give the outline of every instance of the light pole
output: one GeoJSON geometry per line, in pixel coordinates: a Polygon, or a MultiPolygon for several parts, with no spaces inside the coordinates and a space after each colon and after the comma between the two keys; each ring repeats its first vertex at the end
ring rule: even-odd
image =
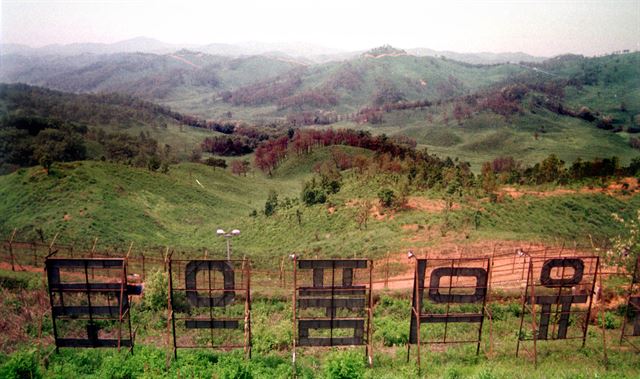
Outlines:
{"type": "Polygon", "coordinates": [[[229,233],[226,232],[222,229],[217,229],[216,234],[225,238],[226,239],[227,251],[227,260],[230,261],[231,249],[231,245],[230,240],[232,237],[240,235],[240,230],[236,229],[234,229],[229,233]]]}

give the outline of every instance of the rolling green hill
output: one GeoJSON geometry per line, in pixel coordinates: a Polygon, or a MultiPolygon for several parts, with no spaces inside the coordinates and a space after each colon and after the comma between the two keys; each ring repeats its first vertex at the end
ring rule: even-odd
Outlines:
{"type": "MultiPolygon", "coordinates": [[[[138,248],[164,246],[196,250],[204,247],[220,255],[225,243],[214,235],[216,228],[240,228],[243,234],[234,240],[235,251],[255,259],[258,266],[276,265],[277,261],[266,258],[297,252],[337,257],[358,256],[379,257],[387,252],[434,245],[446,241],[470,241],[503,239],[528,240],[577,239],[584,242],[589,234],[599,240],[618,233],[618,226],[610,216],[614,211],[628,218],[640,205],[640,196],[613,196],[595,193],[545,197],[527,196],[494,204],[482,199],[465,199],[458,208],[449,213],[412,207],[402,210],[373,211],[365,227],[359,227],[355,219],[360,209],[357,203],[368,199],[375,206],[380,188],[394,188],[397,177],[380,174],[357,175],[350,170],[342,172],[342,188],[324,204],[305,206],[299,200],[303,180],[310,178],[309,167],[330,157],[330,147],[305,156],[288,158],[270,179],[257,173],[239,176],[203,165],[187,163],[174,166],[165,174],[111,163],[90,161],[56,164],[48,176],[41,168],[21,169],[0,179],[0,234],[8,236],[15,227],[21,240],[37,239],[39,228],[48,239],[60,232],[59,241],[87,245],[97,236],[102,246],[122,246],[133,240],[138,248]],[[267,218],[262,212],[270,190],[278,194],[278,204],[275,214],[267,218]]],[[[444,194],[438,190],[410,193],[425,202],[441,202],[444,194]]],[[[363,154],[362,149],[344,148],[346,154],[363,154]]]]}
{"type": "MultiPolygon", "coordinates": [[[[3,71],[3,78],[25,79],[74,91],[116,91],[141,95],[190,114],[211,118],[289,123],[288,116],[304,113],[324,112],[340,122],[330,125],[335,128],[353,128],[391,135],[408,135],[435,154],[469,160],[476,172],[483,162],[505,155],[515,156],[527,163],[538,161],[553,152],[569,163],[579,158],[619,156],[625,164],[638,154],[630,145],[632,133],[640,130],[640,52],[591,58],[570,55],[554,58],[541,63],[473,65],[440,58],[411,56],[388,47],[379,54],[366,53],[350,60],[307,66],[261,56],[233,59],[186,51],[168,55],[140,54],[119,54],[104,56],[84,56],[76,61],[64,57],[35,59],[28,68],[20,69],[21,57],[12,55],[2,57],[10,63],[3,71]],[[523,87],[526,94],[506,103],[517,108],[504,114],[490,103],[494,99],[523,87]],[[381,115],[378,122],[353,116],[362,107],[377,110],[381,115]],[[430,99],[429,105],[395,111],[392,106],[430,99]],[[469,112],[458,121],[453,115],[461,105],[469,112]],[[584,108],[593,115],[593,122],[578,115],[584,108]],[[601,120],[608,120],[607,128],[598,128],[601,120]],[[158,75],[168,77],[169,81],[160,80],[158,75]]],[[[0,93],[0,113],[14,112],[19,106],[28,114],[50,116],[136,135],[145,130],[161,143],[171,145],[182,159],[211,132],[182,127],[149,105],[127,95],[93,95],[86,97],[32,89],[33,104],[12,101],[5,86],[0,93]]]]}
{"type": "Polygon", "coordinates": [[[366,54],[345,62],[333,62],[306,67],[296,62],[262,56],[257,56],[235,59],[182,50],[176,53],[163,55],[132,53],[100,55],[26,57],[18,55],[2,55],[3,69],[0,73],[0,82],[22,82],[70,92],[119,92],[161,102],[180,111],[212,118],[228,111],[246,118],[277,117],[292,111],[316,109],[316,105],[296,105],[284,111],[278,111],[278,102],[296,101],[296,97],[320,91],[337,97],[337,104],[320,108],[334,110],[340,113],[350,113],[370,104],[378,97],[383,101],[389,100],[383,96],[396,96],[409,100],[446,97],[463,94],[503,79],[514,73],[522,72],[523,68],[509,64],[485,66],[476,66],[443,59],[405,55],[391,56],[366,54]],[[299,76],[299,84],[284,96],[258,104],[234,106],[222,101],[219,96],[222,91],[250,90],[257,82],[269,87],[274,80],[285,74],[299,76]]]}
{"type": "Polygon", "coordinates": [[[474,65],[443,58],[410,55],[386,45],[347,60],[306,66],[283,58],[260,56],[231,58],[184,50],[171,54],[122,53],[108,55],[50,56],[28,57],[13,54],[1,56],[3,68],[0,72],[0,82],[23,82],[71,92],[118,92],[137,96],[164,104],[182,112],[209,118],[218,118],[229,112],[237,119],[256,120],[279,118],[300,112],[329,111],[342,115],[352,114],[363,108],[405,101],[454,99],[518,81],[556,82],[565,87],[565,104],[577,108],[583,106],[612,116],[615,122],[629,120],[639,113],[640,53],[629,53],[590,58],[572,55],[561,56],[538,63],[474,65]]]}
{"type": "Polygon", "coordinates": [[[546,110],[539,110],[534,113],[527,111],[523,114],[515,116],[509,123],[503,117],[491,112],[482,112],[474,115],[459,125],[453,120],[445,124],[437,108],[432,110],[415,110],[395,111],[385,114],[383,123],[377,125],[342,122],[332,126],[370,131],[375,134],[406,135],[415,139],[421,147],[425,147],[431,152],[443,156],[457,157],[470,162],[477,173],[483,163],[500,156],[512,156],[526,163],[536,162],[553,153],[566,162],[571,164],[576,158],[588,159],[618,156],[625,165],[640,153],[629,145],[629,133],[616,133],[596,128],[593,123],[571,117],[561,116],[546,110]]]}
{"type": "Polygon", "coordinates": [[[299,63],[261,56],[234,58],[209,55],[202,53],[182,50],[175,53],[162,55],[155,54],[125,53],[106,55],[85,54],[76,56],[55,56],[29,57],[18,55],[2,55],[1,60],[0,81],[10,83],[20,82],[70,92],[117,92],[136,96],[149,100],[179,100],[186,91],[190,96],[204,94],[211,98],[220,90],[238,87],[284,73],[300,65],[299,63]]]}
{"type": "MultiPolygon", "coordinates": [[[[433,100],[463,95],[503,80],[514,74],[524,71],[521,67],[509,64],[486,66],[477,66],[430,57],[419,57],[407,55],[373,56],[367,54],[344,62],[334,62],[309,67],[302,73],[297,75],[298,81],[285,91],[284,95],[273,99],[267,98],[258,98],[238,103],[230,102],[218,104],[218,106],[234,106],[230,109],[243,108],[255,108],[256,114],[282,116],[292,112],[311,111],[320,109],[334,111],[340,114],[353,113],[366,106],[401,100],[414,101],[428,98],[433,100]]],[[[279,91],[276,81],[265,81],[263,86],[272,91],[279,91]]],[[[241,93],[256,88],[252,86],[235,89],[241,93]]]]}
{"type": "MultiPolygon", "coordinates": [[[[110,133],[125,133],[136,137],[143,132],[158,141],[162,145],[170,145],[177,158],[184,159],[207,137],[220,135],[220,133],[210,130],[182,125],[169,110],[128,95],[110,94],[73,94],[24,85],[11,85],[1,84],[0,89],[0,118],[33,117],[83,125],[110,133]]],[[[97,158],[102,154],[99,146],[89,141],[90,154],[97,158]]]]}
{"type": "Polygon", "coordinates": [[[459,121],[454,120],[454,105],[467,103],[468,96],[422,109],[397,110],[384,113],[382,122],[374,124],[368,123],[340,122],[332,126],[361,129],[389,135],[402,134],[414,138],[419,144],[440,155],[446,155],[470,161],[476,170],[484,162],[502,155],[510,155],[527,162],[536,162],[552,152],[568,163],[578,158],[587,159],[616,155],[626,162],[640,154],[628,142],[639,129],[640,116],[640,53],[633,53],[592,58],[569,56],[527,66],[527,71],[479,91],[480,101],[489,93],[496,93],[512,87],[514,83],[557,83],[562,89],[560,97],[550,101],[576,113],[581,109],[587,108],[597,120],[589,121],[574,115],[561,114],[556,110],[539,104],[548,101],[549,95],[535,90],[531,91],[516,103],[520,110],[506,117],[499,114],[489,108],[478,108],[459,121]],[[598,128],[598,119],[609,118],[611,122],[610,131],[598,128]]]}

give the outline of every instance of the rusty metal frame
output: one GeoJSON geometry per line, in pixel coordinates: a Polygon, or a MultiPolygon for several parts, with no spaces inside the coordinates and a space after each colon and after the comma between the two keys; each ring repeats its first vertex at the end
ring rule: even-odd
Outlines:
{"type": "Polygon", "coordinates": [[[373,290],[372,279],[373,261],[368,259],[322,259],[308,260],[298,259],[294,254],[293,259],[293,296],[292,301],[294,337],[292,343],[292,362],[295,367],[296,359],[296,350],[298,346],[316,346],[320,347],[335,346],[365,346],[365,355],[371,368],[373,364],[372,323],[373,290]],[[300,309],[325,309],[325,317],[300,316],[300,309]],[[309,337],[309,329],[329,330],[329,337],[309,337]],[[312,270],[312,283],[301,283],[300,270],[312,270]],[[361,316],[347,317],[338,317],[338,309],[346,309],[353,312],[362,311],[361,316]],[[353,329],[353,334],[348,337],[334,337],[334,331],[340,329],[353,329]],[[365,283],[353,283],[358,269],[366,271],[365,283]],[[324,280],[325,270],[330,273],[331,282],[326,286],[324,280]],[[336,273],[340,269],[342,279],[341,283],[336,283],[336,273]]]}
{"type": "Polygon", "coordinates": [[[168,274],[168,308],[167,341],[171,340],[170,345],[174,359],[178,358],[177,350],[183,348],[204,348],[225,350],[243,348],[246,358],[251,358],[252,339],[251,330],[251,266],[249,260],[179,259],[172,259],[173,251],[167,255],[166,265],[168,274]],[[211,334],[210,343],[205,344],[180,344],[176,331],[176,322],[184,322],[184,326],[188,329],[208,329],[211,334]],[[239,330],[241,327],[243,331],[242,342],[230,344],[214,344],[214,329],[239,330]],[[176,309],[175,295],[180,292],[184,293],[191,308],[204,309],[207,316],[201,316],[181,315],[176,309]],[[237,293],[243,294],[244,311],[242,317],[215,316],[215,309],[221,309],[236,302],[237,293]],[[198,287],[197,276],[198,272],[206,272],[207,283],[206,288],[198,287]],[[222,288],[216,283],[215,272],[223,274],[222,288]],[[238,286],[235,277],[238,273],[241,277],[238,286]],[[176,267],[180,268],[184,267],[184,278],[180,270],[176,271],[176,267]],[[217,297],[212,296],[214,291],[223,293],[217,297]],[[208,296],[201,296],[198,291],[208,293],[208,296]],[[175,284],[176,278],[179,284],[175,284]]]}
{"type": "Polygon", "coordinates": [[[55,345],[58,352],[60,347],[117,347],[119,351],[123,346],[129,347],[129,351],[133,354],[134,340],[134,333],[131,328],[130,311],[130,295],[136,291],[127,284],[127,258],[54,258],[55,250],[45,258],[45,271],[47,278],[55,345]],[[63,323],[77,320],[86,320],[86,332],[87,338],[62,338],[59,334],[59,328],[63,323]],[[93,278],[89,279],[89,270],[118,270],[120,274],[118,280],[114,282],[93,282],[93,278]],[[107,321],[117,321],[117,339],[101,338],[97,335],[100,329],[97,323],[107,321]],[[79,275],[82,282],[62,282],[60,274],[60,269],[80,269],[83,273],[79,275]],[[64,303],[65,294],[84,294],[86,298],[86,304],[76,305],[68,305],[64,303]],[[92,304],[92,297],[106,294],[108,302],[108,306],[92,304]],[[128,338],[123,338],[123,324],[127,324],[128,338]],[[110,300],[113,295],[116,300],[116,305],[111,305],[110,300]],[[59,301],[55,300],[56,294],[59,301]]]}
{"type": "Polygon", "coordinates": [[[636,262],[627,295],[626,308],[623,320],[620,340],[620,344],[626,342],[637,351],[640,352],[640,345],[635,341],[640,335],[640,256],[637,256],[636,262]],[[627,325],[632,321],[632,329],[631,333],[627,333],[627,325]]]}
{"type": "Polygon", "coordinates": [[[479,354],[482,336],[491,267],[491,258],[486,257],[482,258],[459,258],[415,259],[414,268],[414,278],[409,339],[407,346],[407,362],[410,357],[412,343],[416,345],[417,363],[419,370],[421,358],[420,347],[424,344],[450,344],[473,343],[477,344],[476,355],[479,354]],[[456,340],[447,339],[448,323],[478,323],[477,335],[476,339],[456,340]],[[422,323],[445,323],[444,332],[442,339],[421,341],[421,327],[422,323]],[[473,304],[482,303],[479,312],[466,313],[450,312],[450,304],[473,304]],[[439,304],[445,308],[445,313],[427,313],[423,312],[426,303],[433,304],[439,304]],[[458,278],[463,277],[476,277],[476,284],[472,286],[459,283],[458,278]],[[449,277],[449,282],[446,293],[441,293],[440,281],[441,277],[449,277]],[[473,294],[456,294],[455,292],[468,290],[474,288],[473,294]],[[431,268],[428,287],[425,283],[427,268],[431,268]],[[429,300],[424,299],[425,289],[429,300]],[[454,276],[457,280],[454,285],[454,276]]]}
{"type": "Polygon", "coordinates": [[[534,359],[534,364],[537,369],[538,341],[543,340],[582,340],[582,347],[585,346],[591,311],[600,264],[600,258],[596,256],[572,256],[574,257],[546,258],[529,257],[529,265],[527,279],[522,298],[520,324],[517,341],[516,356],[525,348],[520,346],[526,341],[533,341],[533,352],[527,351],[534,359]],[[581,324],[582,332],[580,336],[568,336],[571,316],[580,315],[585,319],[581,324]],[[525,320],[526,315],[531,315],[531,338],[525,337],[525,320]],[[572,289],[577,286],[589,288],[588,292],[576,294],[572,289]],[[559,279],[550,278],[552,269],[560,269],[559,279]],[[565,278],[565,268],[573,268],[573,276],[568,279],[565,278]],[[574,307],[578,304],[584,304],[587,308],[574,307]],[[542,294],[546,291],[554,294],[542,294]],[[549,329],[550,325],[552,329],[549,336],[549,329]],[[535,269],[541,264],[540,270],[535,269]],[[539,272],[538,278],[533,277],[539,272]],[[589,269],[585,272],[587,264],[589,269]],[[541,309],[537,311],[538,305],[541,309]]]}

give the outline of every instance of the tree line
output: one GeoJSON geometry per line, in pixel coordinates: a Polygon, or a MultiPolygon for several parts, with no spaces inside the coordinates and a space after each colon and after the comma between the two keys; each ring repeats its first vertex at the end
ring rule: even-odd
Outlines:
{"type": "Polygon", "coordinates": [[[49,171],[55,162],[65,162],[89,159],[100,159],[147,168],[153,171],[159,170],[168,171],[169,165],[177,161],[170,145],[161,146],[148,133],[142,132],[137,136],[124,133],[108,133],[101,129],[90,129],[84,124],[65,122],[52,118],[33,116],[10,115],[0,119],[0,172],[7,173],[18,167],[31,166],[39,164],[49,171]],[[88,142],[93,144],[91,150],[87,149],[88,142]]]}
{"type": "Polygon", "coordinates": [[[299,154],[309,154],[314,148],[335,145],[342,145],[365,148],[381,154],[386,153],[402,157],[414,149],[416,145],[415,141],[407,137],[389,137],[385,135],[375,136],[368,132],[343,129],[310,130],[298,129],[287,135],[266,141],[255,150],[254,160],[256,167],[265,172],[271,174],[273,169],[290,153],[299,154]]]}

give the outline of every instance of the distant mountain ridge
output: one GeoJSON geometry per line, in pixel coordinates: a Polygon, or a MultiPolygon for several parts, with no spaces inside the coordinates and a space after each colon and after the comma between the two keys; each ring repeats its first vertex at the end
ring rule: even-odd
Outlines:
{"type": "MultiPolygon", "coordinates": [[[[208,54],[236,57],[255,55],[278,56],[285,56],[309,63],[323,63],[350,59],[363,53],[363,51],[347,51],[314,44],[300,42],[282,43],[266,43],[254,41],[235,43],[185,44],[173,44],[146,37],[137,37],[113,43],[87,43],[55,44],[39,47],[31,47],[19,44],[0,44],[0,54],[5,55],[15,54],[24,55],[61,55],[65,56],[89,53],[91,54],[140,53],[166,54],[185,49],[201,52],[208,54]]],[[[404,50],[410,55],[423,56],[442,57],[472,64],[490,64],[512,62],[540,62],[548,58],[534,56],[520,52],[492,53],[493,52],[463,53],[448,51],[439,51],[427,48],[418,47],[404,50]]]]}
{"type": "Polygon", "coordinates": [[[254,56],[239,58],[212,55],[188,50],[182,50],[165,54],[141,53],[132,53],[60,55],[27,56],[19,54],[0,55],[0,81],[7,83],[25,83],[70,92],[118,92],[150,99],[162,99],[170,93],[184,88],[207,92],[235,88],[280,75],[300,66],[300,63],[262,56],[254,56]]]}
{"type": "Polygon", "coordinates": [[[412,55],[421,56],[443,57],[450,59],[473,64],[495,64],[511,62],[511,63],[524,62],[530,62],[539,63],[549,58],[543,57],[534,56],[521,52],[513,52],[495,53],[489,52],[467,53],[461,53],[449,51],[441,51],[425,48],[415,48],[413,49],[408,49],[407,52],[412,55]]]}

